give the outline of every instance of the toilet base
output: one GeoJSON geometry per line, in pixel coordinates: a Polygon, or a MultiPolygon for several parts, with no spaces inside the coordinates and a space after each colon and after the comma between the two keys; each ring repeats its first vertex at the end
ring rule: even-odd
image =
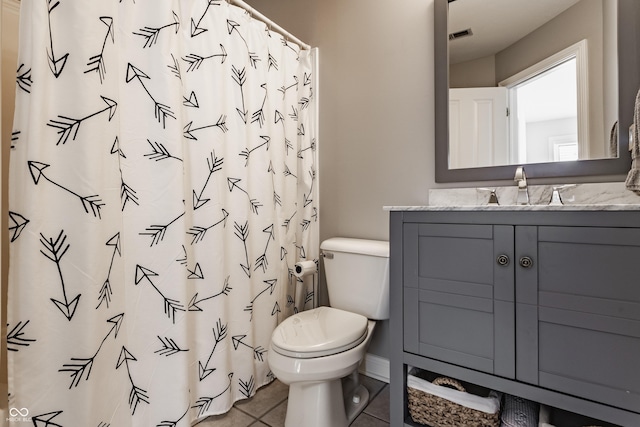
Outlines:
{"type": "Polygon", "coordinates": [[[347,427],[349,424],[346,414],[343,399],[343,393],[342,384],[340,379],[327,381],[295,383],[290,385],[285,422],[285,427],[347,427]]]}
{"type": "MultiPolygon", "coordinates": [[[[364,409],[369,402],[369,391],[362,385],[352,379],[354,375],[341,379],[318,382],[295,383],[290,386],[285,423],[285,427],[348,427],[364,409]]],[[[356,370],[355,376],[359,375],[356,370]]]]}

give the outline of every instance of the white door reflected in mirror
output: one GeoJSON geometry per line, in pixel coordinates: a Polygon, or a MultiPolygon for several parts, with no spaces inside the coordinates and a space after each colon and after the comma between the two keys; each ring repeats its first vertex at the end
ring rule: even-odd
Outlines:
{"type": "Polygon", "coordinates": [[[450,168],[463,168],[505,165],[510,163],[510,151],[507,135],[507,89],[503,87],[487,87],[483,88],[462,88],[449,90],[449,122],[450,126],[449,137],[450,150],[449,157],[450,168]]]}

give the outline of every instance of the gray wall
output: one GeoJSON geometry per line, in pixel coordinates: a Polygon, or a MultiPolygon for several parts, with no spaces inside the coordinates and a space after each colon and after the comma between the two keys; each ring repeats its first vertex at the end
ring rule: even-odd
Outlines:
{"type": "Polygon", "coordinates": [[[450,64],[449,73],[449,84],[450,88],[462,88],[485,87],[490,87],[497,86],[495,80],[496,73],[495,68],[495,55],[490,55],[485,57],[456,64],[450,64]]]}
{"type": "Polygon", "coordinates": [[[588,71],[596,75],[590,77],[596,78],[601,81],[603,59],[602,55],[603,41],[603,0],[582,0],[544,25],[502,51],[496,54],[496,83],[512,76],[526,68],[571,45],[586,38],[589,46],[589,62],[595,66],[588,71]]]}
{"type": "Polygon", "coordinates": [[[388,213],[381,208],[385,205],[426,204],[428,189],[434,186],[433,159],[433,39],[432,32],[433,10],[432,0],[405,0],[402,4],[381,0],[249,0],[252,6],[304,41],[318,47],[320,52],[320,136],[319,140],[321,209],[321,240],[335,235],[388,240],[388,213]]]}
{"type": "MultiPolygon", "coordinates": [[[[338,236],[378,239],[389,239],[388,213],[383,210],[384,205],[424,205],[427,201],[428,189],[434,187],[433,36],[433,0],[407,0],[400,2],[385,0],[248,0],[250,5],[307,43],[319,47],[320,55],[320,134],[319,139],[320,221],[321,239],[338,236]]],[[[382,322],[377,328],[370,349],[371,353],[388,358],[388,322],[382,322]]],[[[326,292],[321,299],[326,302],[326,292]]]]}

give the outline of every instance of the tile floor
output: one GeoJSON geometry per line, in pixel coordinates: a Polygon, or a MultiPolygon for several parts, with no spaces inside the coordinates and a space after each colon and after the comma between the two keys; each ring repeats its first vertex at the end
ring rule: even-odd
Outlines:
{"type": "MultiPolygon", "coordinates": [[[[254,397],[236,403],[232,409],[225,415],[209,417],[196,425],[200,427],[284,427],[288,391],[288,387],[277,380],[259,389],[254,397]]],[[[360,375],[360,381],[370,392],[369,404],[350,426],[352,427],[389,427],[389,388],[388,384],[366,376],[360,375]]]]}

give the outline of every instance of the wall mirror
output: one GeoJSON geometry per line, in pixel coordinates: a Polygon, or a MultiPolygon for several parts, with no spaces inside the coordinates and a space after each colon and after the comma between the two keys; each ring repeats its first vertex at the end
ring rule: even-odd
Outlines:
{"type": "Polygon", "coordinates": [[[436,182],[452,182],[512,179],[517,165],[526,165],[527,178],[538,178],[624,174],[629,170],[628,131],[632,122],[635,97],[640,84],[640,42],[636,27],[640,14],[640,2],[632,0],[457,0],[434,0],[436,182]]]}

